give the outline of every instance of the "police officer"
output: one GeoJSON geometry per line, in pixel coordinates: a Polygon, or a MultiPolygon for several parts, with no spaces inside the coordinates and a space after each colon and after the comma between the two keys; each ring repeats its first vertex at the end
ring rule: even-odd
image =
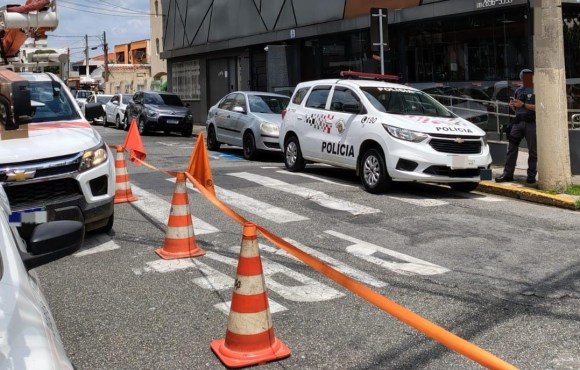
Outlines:
{"type": "Polygon", "coordinates": [[[524,85],[516,90],[509,104],[511,108],[515,111],[515,120],[511,126],[511,130],[507,133],[509,144],[503,174],[495,179],[496,182],[504,182],[513,181],[513,177],[516,165],[520,143],[525,137],[528,148],[528,166],[526,183],[531,184],[536,183],[537,165],[536,119],[535,108],[535,97],[533,89],[533,72],[529,69],[524,69],[518,74],[524,85]]]}

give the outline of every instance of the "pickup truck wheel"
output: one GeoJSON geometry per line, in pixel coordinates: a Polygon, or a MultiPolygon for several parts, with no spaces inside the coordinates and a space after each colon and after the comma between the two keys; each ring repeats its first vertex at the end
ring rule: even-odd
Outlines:
{"type": "Polygon", "coordinates": [[[215,129],[213,125],[212,125],[208,127],[207,132],[207,149],[212,151],[216,151],[220,149],[220,147],[221,143],[217,140],[215,129]]]}
{"type": "Polygon", "coordinates": [[[129,120],[127,116],[125,116],[123,120],[123,129],[124,131],[128,131],[130,123],[129,124],[129,120]]]}
{"type": "Polygon", "coordinates": [[[478,187],[479,183],[480,182],[460,182],[456,183],[449,183],[450,188],[455,191],[464,192],[470,192],[474,190],[478,187]]]}
{"type": "Polygon", "coordinates": [[[115,128],[118,130],[123,129],[124,124],[121,121],[120,116],[117,115],[115,119],[115,128]]]}
{"type": "Polygon", "coordinates": [[[140,117],[138,125],[138,130],[141,135],[146,135],[147,133],[146,123],[144,119],[140,117]]]}
{"type": "Polygon", "coordinates": [[[286,140],[284,147],[284,159],[285,167],[291,172],[295,172],[302,171],[305,167],[306,163],[302,156],[299,142],[296,136],[292,136],[286,140]]]}
{"type": "Polygon", "coordinates": [[[184,129],[181,133],[182,137],[191,137],[191,136],[193,132],[193,128],[189,127],[191,128],[188,128],[184,129]]]}
{"type": "Polygon", "coordinates": [[[364,154],[362,158],[360,172],[361,181],[366,191],[373,194],[381,193],[387,191],[390,187],[391,183],[391,179],[387,171],[384,158],[381,152],[374,148],[369,148],[364,154]]]}
{"type": "Polygon", "coordinates": [[[92,231],[92,233],[107,233],[113,228],[114,220],[114,212],[108,219],[107,224],[104,226],[99,228],[92,231]]]}
{"type": "Polygon", "coordinates": [[[243,137],[243,155],[246,160],[251,160],[255,158],[257,153],[254,135],[250,132],[246,132],[243,137]]]}
{"type": "Polygon", "coordinates": [[[107,117],[106,114],[103,117],[103,127],[107,127],[108,125],[107,117]]]}

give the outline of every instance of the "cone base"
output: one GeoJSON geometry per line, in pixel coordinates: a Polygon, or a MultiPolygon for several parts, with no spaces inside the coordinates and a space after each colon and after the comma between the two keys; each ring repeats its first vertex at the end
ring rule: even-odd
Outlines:
{"type": "Polygon", "coordinates": [[[163,246],[162,248],[156,249],[155,252],[162,258],[167,260],[172,259],[177,259],[184,258],[201,256],[205,255],[205,251],[201,248],[197,247],[191,250],[188,248],[184,251],[173,252],[165,250],[163,246]]]}
{"type": "Polygon", "coordinates": [[[130,194],[131,195],[121,196],[115,196],[114,200],[114,204],[124,203],[125,202],[132,202],[137,200],[137,199],[134,195],[130,194]]]}
{"type": "Polygon", "coordinates": [[[228,349],[225,345],[225,338],[212,341],[210,344],[212,350],[224,365],[230,368],[238,368],[261,364],[285,358],[291,355],[291,350],[281,341],[277,338],[274,338],[274,342],[271,346],[261,350],[251,352],[235,351],[228,349]]]}

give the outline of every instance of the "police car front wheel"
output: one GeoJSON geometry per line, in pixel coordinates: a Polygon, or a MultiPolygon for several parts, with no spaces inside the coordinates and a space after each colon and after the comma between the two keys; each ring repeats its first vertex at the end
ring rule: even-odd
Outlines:
{"type": "Polygon", "coordinates": [[[391,179],[387,172],[384,157],[377,149],[371,148],[366,151],[362,157],[360,173],[362,183],[366,191],[375,194],[387,191],[389,188],[391,183],[391,179]]]}
{"type": "Polygon", "coordinates": [[[305,161],[302,156],[300,146],[298,140],[294,135],[286,140],[284,151],[284,156],[285,166],[289,171],[294,172],[300,171],[304,169],[305,165],[305,161]]]}

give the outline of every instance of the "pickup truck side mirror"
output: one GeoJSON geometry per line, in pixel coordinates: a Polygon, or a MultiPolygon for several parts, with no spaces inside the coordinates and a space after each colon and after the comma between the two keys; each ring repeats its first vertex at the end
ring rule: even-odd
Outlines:
{"type": "Polygon", "coordinates": [[[83,243],[85,230],[84,224],[78,221],[66,220],[60,220],[37,225],[32,234],[28,243],[27,252],[20,252],[22,260],[27,270],[43,265],[78,251],[83,243]]]}
{"type": "Polygon", "coordinates": [[[85,115],[85,119],[90,122],[91,122],[96,118],[98,118],[104,116],[104,111],[103,107],[101,103],[87,103],[84,105],[85,115]]]}

